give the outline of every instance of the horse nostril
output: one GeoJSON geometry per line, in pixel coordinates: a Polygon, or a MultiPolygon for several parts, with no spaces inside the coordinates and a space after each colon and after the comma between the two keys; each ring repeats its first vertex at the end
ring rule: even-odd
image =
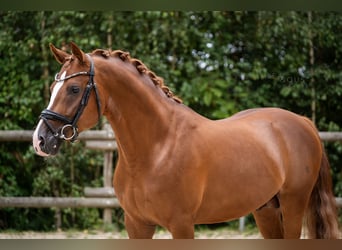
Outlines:
{"type": "Polygon", "coordinates": [[[39,143],[42,148],[45,144],[45,140],[43,136],[39,136],[39,139],[40,143],[39,143]]]}

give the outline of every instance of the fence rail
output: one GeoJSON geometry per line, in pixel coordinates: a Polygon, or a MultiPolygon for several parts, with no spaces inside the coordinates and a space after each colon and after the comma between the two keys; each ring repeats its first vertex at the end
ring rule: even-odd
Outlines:
{"type": "MultiPolygon", "coordinates": [[[[30,141],[32,140],[33,130],[0,130],[0,141],[30,141]]],[[[81,140],[90,140],[88,141],[95,140],[113,140],[115,139],[115,135],[113,131],[111,130],[87,130],[89,131],[84,131],[79,135],[78,139],[81,140]]],[[[319,132],[319,135],[322,141],[342,141],[342,132],[319,132]]]]}
{"type": "MultiPolygon", "coordinates": [[[[111,197],[107,194],[102,194],[102,196],[108,195],[108,197],[99,198],[77,197],[15,197],[0,197],[0,208],[10,207],[14,207],[18,208],[22,207],[29,208],[49,208],[53,207],[64,208],[86,208],[84,207],[93,208],[116,208],[120,207],[119,201],[115,197],[111,197]]],[[[342,208],[342,198],[336,197],[336,201],[337,207],[342,208]]]]}
{"type": "Polygon", "coordinates": [[[342,132],[319,132],[319,135],[322,141],[342,141],[342,132]]]}
{"type": "Polygon", "coordinates": [[[121,206],[116,198],[96,198],[74,197],[0,197],[0,208],[10,207],[23,208],[51,208],[55,207],[62,208],[117,208],[121,206]]]}
{"type": "Polygon", "coordinates": [[[84,196],[87,197],[92,197],[105,198],[109,198],[117,196],[115,194],[114,188],[109,187],[93,188],[89,187],[85,187],[84,190],[84,196]]]}
{"type": "MultiPolygon", "coordinates": [[[[8,141],[12,142],[17,141],[30,141],[32,140],[33,130],[0,130],[0,141],[8,141]]],[[[80,134],[78,138],[80,140],[114,140],[115,138],[114,132],[111,130],[90,130],[80,133],[80,134]]]]}
{"type": "Polygon", "coordinates": [[[342,198],[340,197],[335,197],[336,201],[336,203],[337,207],[342,208],[342,198]]]}

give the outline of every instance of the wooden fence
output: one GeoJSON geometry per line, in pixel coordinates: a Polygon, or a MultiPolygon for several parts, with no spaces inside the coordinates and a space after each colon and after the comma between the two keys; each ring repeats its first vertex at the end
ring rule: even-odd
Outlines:
{"type": "MultiPolygon", "coordinates": [[[[83,208],[81,207],[103,208],[103,222],[106,224],[112,223],[112,208],[120,207],[119,203],[114,194],[114,190],[112,186],[113,166],[113,153],[117,146],[114,133],[109,124],[104,124],[102,130],[91,130],[82,132],[77,139],[85,141],[85,147],[96,150],[100,150],[104,152],[103,174],[103,188],[94,188],[86,187],[84,190],[84,197],[0,197],[0,207],[20,207],[43,208],[47,208],[52,207],[56,208],[56,225],[59,229],[61,225],[61,208],[83,208]]],[[[34,131],[28,130],[19,130],[1,131],[0,129],[0,141],[6,142],[23,141],[32,141],[32,136],[34,131]]]]}
{"type": "MultiPolygon", "coordinates": [[[[9,207],[21,207],[44,208],[49,208],[53,207],[60,208],[79,208],[83,207],[104,208],[104,212],[103,217],[104,223],[111,223],[112,219],[111,214],[111,208],[116,208],[121,206],[116,198],[114,190],[112,186],[113,160],[112,162],[113,152],[117,147],[114,133],[107,123],[102,130],[93,130],[85,131],[80,134],[78,139],[86,142],[86,147],[92,149],[96,149],[104,151],[103,188],[96,188],[86,187],[84,190],[84,197],[0,197],[0,208],[9,207]]],[[[29,130],[21,130],[1,131],[0,129],[0,141],[4,142],[23,141],[31,141],[32,137],[33,131],[29,130]]],[[[318,132],[323,141],[338,141],[342,142],[342,132],[318,132]]],[[[342,197],[336,197],[336,200],[338,207],[342,208],[342,197]]],[[[244,218],[240,218],[240,230],[243,231],[244,223],[244,218]]]]}
{"type": "MultiPolygon", "coordinates": [[[[110,129],[106,129],[102,130],[91,130],[85,131],[80,134],[78,138],[79,140],[98,141],[108,141],[115,140],[115,136],[113,131],[110,129]]],[[[0,130],[0,141],[6,141],[10,142],[19,141],[30,141],[32,140],[32,136],[34,131],[30,130],[0,130]]],[[[342,132],[319,132],[320,137],[322,141],[342,141],[342,132]]]]}

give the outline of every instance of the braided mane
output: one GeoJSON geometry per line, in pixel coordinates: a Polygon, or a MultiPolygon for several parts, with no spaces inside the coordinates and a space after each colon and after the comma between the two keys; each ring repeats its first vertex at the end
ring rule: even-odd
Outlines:
{"type": "Polygon", "coordinates": [[[160,87],[167,97],[171,98],[175,101],[182,104],[182,100],[173,94],[173,93],[169,88],[169,87],[164,84],[164,80],[160,77],[155,74],[154,72],[147,68],[147,66],[139,60],[135,58],[131,58],[129,52],[125,52],[120,50],[115,50],[113,51],[109,50],[97,49],[92,52],[93,55],[97,55],[101,56],[105,58],[111,57],[115,57],[119,58],[123,61],[125,62],[129,62],[136,68],[138,72],[142,74],[146,74],[152,81],[156,86],[160,87]]]}

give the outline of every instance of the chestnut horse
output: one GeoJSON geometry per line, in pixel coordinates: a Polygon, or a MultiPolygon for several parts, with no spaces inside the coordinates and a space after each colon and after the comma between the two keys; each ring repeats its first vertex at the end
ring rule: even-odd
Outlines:
{"type": "Polygon", "coordinates": [[[303,218],[307,218],[308,235],[313,238],[339,238],[335,201],[333,196],[329,164],[315,126],[306,118],[278,108],[263,108],[247,110],[226,119],[213,121],[203,117],[184,105],[164,84],[163,80],[152,72],[140,61],[130,57],[128,52],[96,49],[88,55],[71,42],[72,55],[49,45],[56,60],[63,65],[51,87],[51,98],[47,108],[41,114],[39,123],[33,135],[33,144],[37,155],[47,156],[56,154],[62,141],[74,141],[79,133],[94,126],[101,115],[106,116],[115,133],[118,146],[119,158],[115,171],[114,184],[118,199],[125,212],[125,225],[130,238],[152,238],[157,224],[169,230],[174,238],[194,238],[194,224],[207,224],[227,221],[252,213],[264,238],[300,238],[303,218]]]}

